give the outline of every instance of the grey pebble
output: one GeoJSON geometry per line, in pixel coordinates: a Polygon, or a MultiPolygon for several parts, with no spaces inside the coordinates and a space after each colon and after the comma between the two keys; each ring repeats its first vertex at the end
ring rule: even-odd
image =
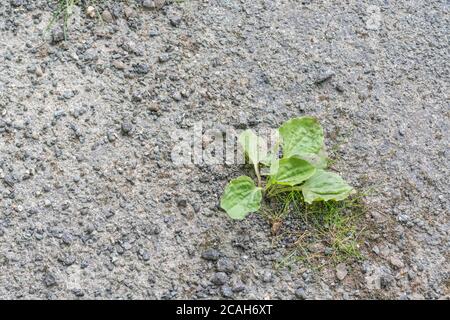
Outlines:
{"type": "Polygon", "coordinates": [[[317,75],[315,80],[315,84],[320,84],[331,79],[335,74],[333,70],[328,69],[322,71],[317,75]]]}
{"type": "Polygon", "coordinates": [[[140,249],[139,251],[139,255],[143,261],[147,261],[150,260],[150,255],[148,251],[149,250],[144,249],[140,249]]]}
{"type": "Polygon", "coordinates": [[[164,5],[166,1],[167,0],[143,0],[142,4],[143,8],[151,10],[154,9],[158,10],[162,8],[164,5]]]}
{"type": "Polygon", "coordinates": [[[109,142],[113,142],[115,141],[117,137],[115,133],[116,132],[110,131],[108,131],[107,134],[107,138],[109,142]]]}
{"type": "Polygon", "coordinates": [[[211,282],[216,285],[223,285],[227,283],[228,281],[228,277],[226,273],[222,272],[218,272],[214,274],[211,279],[211,282]]]}
{"type": "Polygon", "coordinates": [[[336,275],[338,279],[342,281],[346,277],[348,272],[347,269],[346,265],[343,263],[341,263],[337,265],[336,270],[336,275]]]}
{"type": "Polygon", "coordinates": [[[102,19],[106,22],[110,23],[114,20],[112,15],[110,11],[108,10],[104,10],[101,15],[102,19]]]}
{"type": "Polygon", "coordinates": [[[295,295],[298,299],[305,300],[307,299],[307,296],[305,290],[303,288],[299,288],[295,291],[295,295]]]}
{"type": "Polygon", "coordinates": [[[133,64],[133,71],[138,74],[142,75],[147,74],[150,70],[150,66],[148,64],[144,63],[135,63],[137,64],[133,64]]]}
{"type": "Polygon", "coordinates": [[[266,270],[265,272],[264,270],[263,277],[263,282],[267,283],[272,282],[272,272],[268,270],[266,270]]]}
{"type": "Polygon", "coordinates": [[[229,273],[231,273],[235,271],[235,267],[234,262],[227,258],[220,258],[217,262],[217,271],[229,273]]]}
{"type": "Polygon", "coordinates": [[[170,55],[167,53],[162,53],[158,58],[158,60],[161,64],[162,63],[166,62],[170,60],[170,55]]]}
{"type": "Polygon", "coordinates": [[[179,207],[183,207],[183,208],[187,207],[187,200],[185,198],[181,198],[177,200],[177,206],[179,207]]]}
{"type": "Polygon", "coordinates": [[[148,9],[152,9],[156,6],[155,5],[153,0],[143,0],[142,5],[144,8],[148,9]]]}
{"type": "Polygon", "coordinates": [[[160,32],[158,30],[154,29],[153,29],[149,31],[149,36],[151,37],[155,37],[160,35],[160,32]]]}
{"type": "Polygon", "coordinates": [[[59,119],[66,116],[67,115],[65,111],[66,110],[58,110],[56,111],[55,111],[53,115],[55,119],[59,119]]]}
{"type": "Polygon", "coordinates": [[[233,291],[229,286],[225,285],[223,287],[222,285],[221,292],[222,296],[226,298],[231,298],[233,295],[233,291]]]}
{"type": "Polygon", "coordinates": [[[171,15],[170,17],[169,15],[169,20],[171,25],[174,27],[179,27],[180,23],[181,25],[182,17],[178,15],[171,15]]]}
{"type": "Polygon", "coordinates": [[[73,289],[72,291],[75,296],[79,297],[83,297],[84,295],[84,294],[83,290],[79,289],[73,289]]]}
{"type": "Polygon", "coordinates": [[[56,44],[64,40],[65,37],[64,32],[62,28],[57,28],[52,31],[52,43],[55,44],[56,44]]]}
{"type": "Polygon", "coordinates": [[[206,260],[212,261],[216,261],[218,260],[220,256],[220,252],[212,248],[209,248],[202,253],[201,257],[206,260]]]}
{"type": "Polygon", "coordinates": [[[123,135],[130,135],[133,129],[133,125],[128,121],[124,121],[121,125],[121,130],[123,135]]]}
{"type": "Polygon", "coordinates": [[[57,284],[56,279],[52,273],[47,273],[44,277],[44,279],[43,280],[46,287],[51,287],[57,284]]]}
{"type": "Polygon", "coordinates": [[[172,98],[176,101],[180,101],[182,100],[182,96],[181,96],[180,92],[177,91],[173,93],[172,98]]]}

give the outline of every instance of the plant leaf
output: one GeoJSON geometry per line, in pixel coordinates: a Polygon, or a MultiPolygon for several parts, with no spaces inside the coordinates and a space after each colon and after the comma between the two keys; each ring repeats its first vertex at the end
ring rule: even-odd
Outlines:
{"type": "Polygon", "coordinates": [[[262,198],[262,188],[256,187],[254,182],[249,176],[241,176],[232,180],[226,187],[220,203],[221,208],[224,209],[231,218],[241,220],[245,218],[250,213],[259,210],[262,198]]]}
{"type": "Polygon", "coordinates": [[[301,183],[309,178],[314,175],[316,169],[310,164],[305,160],[294,157],[289,158],[283,158],[273,163],[271,167],[271,178],[273,183],[292,186],[297,185],[301,183]]]}
{"type": "Polygon", "coordinates": [[[318,154],[323,149],[324,143],[324,135],[323,130],[318,121],[318,120],[312,117],[299,117],[287,121],[279,128],[279,132],[283,140],[283,157],[289,158],[295,156],[301,157],[306,154],[318,154]]]}
{"type": "Polygon", "coordinates": [[[354,192],[354,189],[343,180],[338,174],[321,170],[317,170],[315,174],[310,178],[306,181],[302,187],[302,191],[305,201],[310,204],[314,201],[318,201],[323,200],[323,201],[334,200],[338,201],[343,200],[349,196],[350,194],[354,192]]]}
{"type": "Polygon", "coordinates": [[[247,129],[241,133],[238,139],[239,142],[242,146],[244,151],[247,155],[250,161],[256,166],[261,160],[266,158],[267,150],[266,151],[267,146],[265,140],[262,138],[257,136],[251,129],[247,129]]]}
{"type": "Polygon", "coordinates": [[[298,153],[294,156],[307,161],[310,163],[310,164],[319,169],[324,169],[327,167],[328,163],[328,155],[325,149],[325,148],[324,144],[322,148],[317,154],[313,153],[298,153]]]}

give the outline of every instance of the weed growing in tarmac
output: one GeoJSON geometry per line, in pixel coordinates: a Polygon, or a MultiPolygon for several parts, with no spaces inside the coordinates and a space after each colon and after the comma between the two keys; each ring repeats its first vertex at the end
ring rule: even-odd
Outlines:
{"type": "Polygon", "coordinates": [[[359,218],[365,213],[361,196],[355,196],[356,191],[341,178],[337,173],[326,170],[329,160],[325,149],[323,129],[314,117],[299,117],[285,122],[278,130],[280,138],[270,152],[266,152],[265,141],[250,130],[244,131],[239,138],[239,142],[253,167],[257,182],[247,176],[241,176],[229,182],[221,199],[221,206],[232,219],[242,220],[251,212],[258,212],[270,222],[272,234],[276,243],[288,249],[288,255],[277,264],[284,267],[295,261],[304,261],[315,266],[330,262],[340,262],[351,258],[360,259],[359,241],[361,233],[364,229],[359,227],[359,218]],[[262,169],[268,167],[265,179],[262,169]]]}
{"type": "Polygon", "coordinates": [[[328,159],[325,147],[323,130],[317,119],[310,117],[298,117],[285,122],[278,130],[280,138],[271,151],[267,153],[265,141],[251,130],[244,131],[239,137],[239,141],[245,153],[252,164],[257,178],[257,185],[249,176],[241,176],[232,180],[226,187],[220,205],[232,219],[243,220],[249,213],[259,211],[264,197],[269,199],[281,194],[296,192],[302,195],[303,200],[308,203],[328,201],[338,201],[343,200],[356,191],[344,181],[337,173],[326,170],[328,163],[328,159]],[[261,178],[264,173],[260,167],[267,167],[266,179],[261,178]],[[280,147],[283,152],[280,158],[280,147]]]}

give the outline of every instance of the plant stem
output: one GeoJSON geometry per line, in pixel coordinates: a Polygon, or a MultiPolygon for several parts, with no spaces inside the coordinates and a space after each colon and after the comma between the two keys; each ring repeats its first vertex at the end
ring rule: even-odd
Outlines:
{"type": "Polygon", "coordinates": [[[258,187],[261,187],[262,183],[261,176],[259,170],[259,166],[257,162],[255,165],[254,163],[254,167],[258,182],[258,187]]]}

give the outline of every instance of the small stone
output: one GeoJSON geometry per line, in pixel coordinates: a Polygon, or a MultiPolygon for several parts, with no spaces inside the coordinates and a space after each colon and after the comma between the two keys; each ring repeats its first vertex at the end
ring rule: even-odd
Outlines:
{"type": "Polygon", "coordinates": [[[59,119],[66,116],[67,115],[65,111],[63,110],[58,110],[54,112],[54,117],[55,119],[59,119]]]}
{"type": "Polygon", "coordinates": [[[118,60],[114,60],[112,63],[112,64],[116,69],[120,70],[124,70],[126,67],[126,66],[122,61],[118,60]]]}
{"type": "Polygon", "coordinates": [[[31,65],[27,67],[27,72],[30,73],[35,73],[36,67],[37,66],[31,65]]]}
{"type": "Polygon", "coordinates": [[[216,285],[223,285],[227,283],[228,281],[228,277],[226,273],[222,272],[216,272],[211,279],[211,282],[216,285]]]}
{"type": "Polygon", "coordinates": [[[11,6],[15,7],[19,7],[26,4],[26,1],[24,0],[11,0],[10,2],[11,6]]]}
{"type": "Polygon", "coordinates": [[[155,37],[159,35],[160,34],[158,30],[154,29],[153,29],[149,31],[149,36],[151,37],[155,37]]]}
{"type": "Polygon", "coordinates": [[[390,258],[390,263],[395,267],[399,269],[403,268],[404,266],[404,264],[398,257],[394,256],[390,258]]]}
{"type": "Polygon", "coordinates": [[[65,266],[69,266],[73,265],[76,261],[76,260],[75,256],[71,255],[67,255],[63,257],[58,260],[65,266]]]}
{"type": "Polygon", "coordinates": [[[169,16],[169,20],[171,25],[174,27],[178,27],[181,23],[182,19],[181,16],[177,15],[171,15],[173,16],[169,16]]]}
{"type": "Polygon", "coordinates": [[[217,262],[217,271],[223,272],[230,273],[234,272],[235,268],[235,266],[233,262],[230,259],[226,258],[220,258],[217,262]]]}
{"type": "Polygon", "coordinates": [[[242,281],[240,279],[236,279],[232,281],[232,288],[233,292],[238,293],[246,290],[246,288],[242,281]]]}
{"type": "Polygon", "coordinates": [[[132,101],[137,102],[141,102],[143,99],[143,92],[141,91],[133,91],[132,94],[132,101]]]}
{"type": "Polygon", "coordinates": [[[61,28],[57,28],[53,30],[52,35],[52,43],[55,44],[60,42],[64,40],[65,36],[64,37],[64,32],[61,28]]]}
{"type": "Polygon", "coordinates": [[[150,10],[157,10],[161,9],[164,5],[166,1],[167,0],[144,0],[142,3],[143,8],[150,10]]]}
{"type": "Polygon", "coordinates": [[[337,91],[341,93],[345,92],[345,88],[344,87],[341,83],[338,83],[336,84],[335,85],[336,92],[337,91]]]}
{"type": "Polygon", "coordinates": [[[223,287],[222,285],[221,292],[222,296],[226,298],[231,298],[233,295],[233,291],[229,286],[225,285],[223,287]]]}
{"type": "Polygon", "coordinates": [[[43,280],[46,287],[51,287],[55,285],[56,285],[56,279],[53,274],[49,273],[48,273],[44,276],[44,280],[43,280]]]}
{"type": "Polygon", "coordinates": [[[150,255],[148,251],[149,250],[141,249],[139,250],[139,254],[142,260],[144,261],[148,261],[150,259],[150,255]]]}
{"type": "Polygon", "coordinates": [[[96,14],[96,9],[92,6],[88,6],[86,10],[86,15],[91,18],[94,18],[96,14]]]}
{"type": "Polygon", "coordinates": [[[295,291],[295,295],[298,299],[305,300],[307,299],[307,296],[305,290],[303,288],[299,288],[295,291]]]}
{"type": "Polygon", "coordinates": [[[125,7],[123,11],[126,18],[128,19],[134,16],[134,11],[129,7],[125,7]]]}
{"type": "Polygon", "coordinates": [[[116,139],[117,138],[115,133],[112,131],[108,131],[107,134],[107,138],[109,142],[114,142],[116,139]]]}
{"type": "Polygon", "coordinates": [[[84,292],[80,289],[73,289],[72,291],[74,295],[78,297],[82,297],[84,296],[84,292]]]}
{"type": "Polygon", "coordinates": [[[181,96],[180,92],[177,91],[173,93],[172,97],[175,101],[179,101],[178,102],[182,100],[182,96],[181,96]]]}
{"type": "Polygon", "coordinates": [[[187,200],[183,198],[179,199],[178,199],[177,203],[178,207],[186,207],[187,205],[187,200]]]}
{"type": "Polygon", "coordinates": [[[14,187],[14,185],[16,181],[17,180],[13,177],[15,176],[10,175],[6,175],[3,179],[4,183],[8,186],[10,187],[14,187]]]}
{"type": "Polygon", "coordinates": [[[267,283],[272,282],[272,272],[268,271],[265,271],[263,275],[263,282],[267,283]]]}
{"type": "Polygon", "coordinates": [[[170,60],[170,55],[168,53],[164,53],[160,55],[158,59],[160,63],[162,63],[166,62],[170,60]]]}
{"type": "Polygon", "coordinates": [[[68,91],[63,92],[62,97],[62,99],[67,100],[68,100],[72,98],[76,95],[75,91],[71,90],[66,90],[68,91]]]}
{"type": "Polygon", "coordinates": [[[89,48],[83,53],[83,57],[82,55],[84,61],[97,61],[98,59],[98,50],[95,48],[89,48]]]}
{"type": "Polygon", "coordinates": [[[148,64],[142,63],[136,63],[138,64],[133,64],[133,71],[138,74],[147,74],[150,70],[150,66],[148,64]]]}
{"type": "Polygon", "coordinates": [[[384,274],[386,275],[382,275],[379,280],[381,288],[386,289],[390,287],[394,282],[395,280],[393,276],[389,274],[384,274]]]}
{"type": "Polygon", "coordinates": [[[110,23],[113,22],[113,17],[110,11],[108,10],[104,10],[101,15],[103,21],[110,23]]]}
{"type": "Polygon", "coordinates": [[[130,135],[130,134],[132,131],[133,127],[131,123],[132,122],[127,121],[124,121],[121,126],[122,134],[125,135],[130,135]]]}
{"type": "Polygon", "coordinates": [[[335,74],[334,71],[330,70],[325,70],[321,72],[320,72],[318,76],[317,76],[315,80],[315,84],[320,84],[331,79],[335,74]]]}
{"type": "Polygon", "coordinates": [[[149,110],[153,112],[157,112],[160,111],[160,108],[158,104],[154,103],[153,103],[149,105],[148,108],[149,110]]]}
{"type": "Polygon", "coordinates": [[[72,241],[73,241],[70,235],[66,233],[64,235],[63,233],[62,239],[63,243],[67,245],[71,245],[72,241]]]}
{"type": "Polygon", "coordinates": [[[342,281],[347,275],[348,273],[346,265],[342,263],[341,263],[337,265],[336,270],[336,275],[338,279],[342,281]]]}
{"type": "Polygon", "coordinates": [[[220,256],[220,252],[212,248],[209,248],[202,253],[201,257],[206,260],[212,261],[216,261],[218,260],[220,256]]]}
{"type": "Polygon", "coordinates": [[[142,3],[143,8],[148,9],[153,9],[155,8],[155,4],[153,0],[144,0],[142,3]]]}

